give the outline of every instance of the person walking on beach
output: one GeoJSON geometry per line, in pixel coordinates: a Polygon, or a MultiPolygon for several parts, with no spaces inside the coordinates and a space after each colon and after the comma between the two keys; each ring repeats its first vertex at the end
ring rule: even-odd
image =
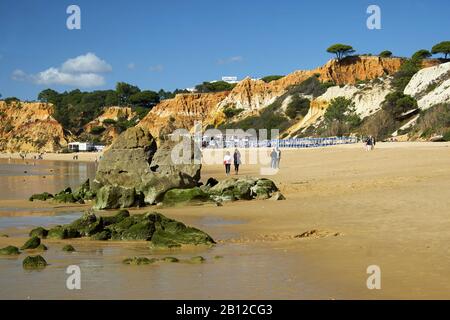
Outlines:
{"type": "Polygon", "coordinates": [[[277,146],[275,150],[276,152],[276,168],[279,169],[280,165],[281,155],[281,151],[278,146],[277,146]]]}
{"type": "Polygon", "coordinates": [[[271,167],[272,169],[276,169],[277,167],[277,156],[278,156],[277,152],[274,147],[270,155],[271,159],[271,167]]]}
{"type": "Polygon", "coordinates": [[[374,136],[372,136],[371,139],[372,139],[371,144],[371,150],[374,150],[376,144],[376,140],[374,136]]]}
{"type": "Polygon", "coordinates": [[[366,151],[370,151],[373,150],[373,140],[372,136],[369,136],[366,140],[366,151]]]}
{"type": "Polygon", "coordinates": [[[233,155],[234,165],[235,175],[238,175],[239,171],[239,167],[241,163],[241,155],[238,149],[236,148],[233,155]]]}
{"type": "Polygon", "coordinates": [[[224,162],[226,174],[227,176],[230,175],[231,163],[231,156],[229,151],[228,150],[225,154],[223,164],[224,162]]]}

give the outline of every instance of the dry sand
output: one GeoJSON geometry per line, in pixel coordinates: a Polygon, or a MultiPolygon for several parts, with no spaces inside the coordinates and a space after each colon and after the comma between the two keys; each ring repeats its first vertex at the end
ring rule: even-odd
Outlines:
{"type": "MultiPolygon", "coordinates": [[[[125,297],[136,298],[303,298],[370,298],[450,298],[450,261],[447,257],[450,232],[450,145],[446,143],[380,143],[373,152],[365,152],[361,144],[317,149],[283,150],[280,170],[276,175],[267,177],[275,181],[287,199],[283,201],[243,201],[224,204],[221,208],[211,205],[154,209],[174,218],[203,229],[219,241],[217,251],[225,254],[224,263],[214,263],[202,270],[203,280],[214,279],[197,288],[195,286],[183,289],[183,281],[177,291],[155,292],[136,291],[124,293],[125,297]],[[378,265],[381,269],[381,290],[368,290],[366,286],[368,265],[378,265]],[[205,219],[223,221],[230,223],[204,223],[205,219]],[[311,230],[311,237],[295,237],[311,230]]],[[[221,179],[225,177],[222,165],[205,165],[201,173],[204,180],[211,176],[221,179]]],[[[241,175],[259,175],[259,165],[242,165],[241,175]]],[[[137,275],[123,271],[128,283],[138,282],[137,275]]],[[[0,238],[0,246],[10,243],[13,238],[0,238]]],[[[79,297],[95,297],[95,292],[90,296],[86,291],[79,297]]],[[[16,238],[17,244],[25,239],[16,238]]]]}

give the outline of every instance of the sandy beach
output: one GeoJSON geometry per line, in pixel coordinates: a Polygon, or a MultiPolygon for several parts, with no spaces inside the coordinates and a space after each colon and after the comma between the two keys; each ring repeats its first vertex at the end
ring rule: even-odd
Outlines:
{"type": "MultiPolygon", "coordinates": [[[[1,298],[23,298],[30,282],[36,286],[47,277],[64,278],[63,269],[65,264],[91,260],[96,267],[81,292],[72,294],[57,283],[53,284],[44,292],[31,290],[29,295],[35,298],[162,298],[311,299],[437,298],[442,299],[450,298],[450,262],[445,258],[450,237],[450,143],[379,143],[373,152],[365,152],[361,144],[316,149],[282,150],[281,171],[269,178],[274,180],[287,199],[283,201],[242,201],[227,203],[220,207],[210,205],[168,208],[152,207],[131,212],[157,211],[206,231],[219,243],[213,248],[175,251],[169,254],[184,256],[199,251],[209,261],[201,266],[158,266],[156,273],[146,274],[145,267],[124,267],[120,262],[124,256],[148,253],[144,243],[92,243],[82,239],[69,241],[80,247],[78,255],[62,256],[58,249],[65,241],[44,241],[52,249],[44,254],[53,263],[37,276],[26,275],[26,282],[18,280],[23,272],[20,266],[21,258],[6,263],[0,262],[0,289],[13,284],[7,274],[16,279],[16,289],[0,290],[1,298]],[[382,290],[369,290],[366,285],[367,275],[366,270],[369,265],[379,265],[382,277],[382,290]],[[304,232],[313,231],[309,237],[300,237],[304,232]],[[149,291],[144,283],[159,289],[149,291]],[[221,255],[224,259],[214,260],[215,255],[221,255]],[[120,286],[123,281],[127,282],[127,288],[120,286]],[[99,296],[98,290],[109,291],[99,296]]],[[[7,233],[10,238],[0,237],[0,247],[10,244],[19,245],[26,239],[26,229],[13,227],[5,228],[0,225],[0,233],[7,233]]],[[[225,177],[222,165],[204,165],[202,172],[202,181],[211,176],[220,179],[225,177]]],[[[30,212],[30,203],[18,200],[13,201],[2,197],[0,207],[24,207],[30,212]]],[[[259,176],[261,167],[254,165],[242,165],[241,175],[259,176]]],[[[0,216],[20,216],[24,212],[1,209],[0,216]]],[[[51,207],[46,212],[65,210],[51,207]]],[[[50,204],[36,203],[40,207],[46,207],[50,204]]]]}

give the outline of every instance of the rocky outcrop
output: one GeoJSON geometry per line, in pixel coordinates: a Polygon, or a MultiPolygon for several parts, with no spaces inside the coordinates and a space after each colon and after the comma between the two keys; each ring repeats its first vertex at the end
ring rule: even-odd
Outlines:
{"type": "Polygon", "coordinates": [[[443,103],[450,103],[450,62],[448,62],[443,64],[423,69],[415,74],[405,89],[403,93],[413,96],[418,102],[419,109],[425,110],[438,104],[443,103]]]}
{"type": "Polygon", "coordinates": [[[24,269],[41,269],[46,267],[47,266],[47,262],[46,261],[42,256],[38,255],[36,256],[29,256],[24,259],[22,264],[24,269]]]}
{"type": "Polygon", "coordinates": [[[142,214],[130,215],[127,210],[122,210],[115,215],[107,217],[99,217],[90,212],[86,212],[82,217],[67,225],[55,227],[49,230],[49,234],[57,234],[62,231],[65,236],[59,239],[64,239],[84,237],[90,237],[94,240],[138,240],[149,241],[152,247],[179,247],[183,245],[209,245],[215,243],[213,239],[207,234],[202,231],[192,227],[187,226],[180,222],[166,217],[164,215],[154,212],[150,212],[142,214]]]}
{"type": "Polygon", "coordinates": [[[8,104],[4,101],[0,101],[0,151],[15,152],[54,152],[67,145],[62,126],[53,118],[54,109],[53,105],[45,103],[33,103],[14,101],[8,104]]]}
{"type": "Polygon", "coordinates": [[[217,104],[227,96],[229,92],[220,92],[218,93],[204,93],[178,94],[172,99],[164,100],[156,106],[139,122],[138,126],[145,128],[150,131],[153,136],[158,138],[162,135],[166,135],[171,133],[176,129],[184,128],[190,131],[196,121],[201,121],[205,123],[210,123],[214,121],[217,104]]]}
{"type": "Polygon", "coordinates": [[[195,151],[196,145],[190,141],[182,140],[182,142],[164,141],[158,148],[155,140],[151,134],[141,127],[134,127],[121,134],[109,149],[105,153],[99,164],[95,179],[91,187],[97,195],[95,209],[103,209],[135,206],[144,204],[153,204],[162,200],[163,195],[170,189],[179,188],[191,188],[197,186],[200,176],[201,165],[199,158],[199,150],[195,151]]]}
{"type": "Polygon", "coordinates": [[[262,200],[269,199],[278,189],[273,181],[268,179],[262,178],[242,177],[244,178],[229,178],[221,181],[217,184],[210,188],[205,189],[206,191],[214,201],[220,202],[225,201],[245,200],[260,199],[262,200]]]}

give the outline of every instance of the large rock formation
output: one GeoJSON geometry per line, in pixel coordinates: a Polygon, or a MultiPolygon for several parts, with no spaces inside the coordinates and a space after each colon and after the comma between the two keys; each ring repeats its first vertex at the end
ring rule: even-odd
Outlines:
{"type": "Polygon", "coordinates": [[[189,188],[197,186],[200,178],[201,163],[199,157],[201,153],[195,150],[196,146],[192,141],[184,139],[180,142],[163,141],[158,148],[156,142],[150,133],[141,127],[135,127],[129,129],[120,135],[110,148],[106,151],[99,165],[92,188],[97,194],[95,209],[101,209],[127,207],[145,204],[153,204],[162,200],[164,193],[171,189],[178,188],[189,188]]]}
{"type": "Polygon", "coordinates": [[[15,152],[54,152],[67,145],[62,126],[53,118],[54,109],[53,105],[45,103],[32,103],[15,101],[8,103],[4,101],[0,101],[0,151],[15,152]]]}

